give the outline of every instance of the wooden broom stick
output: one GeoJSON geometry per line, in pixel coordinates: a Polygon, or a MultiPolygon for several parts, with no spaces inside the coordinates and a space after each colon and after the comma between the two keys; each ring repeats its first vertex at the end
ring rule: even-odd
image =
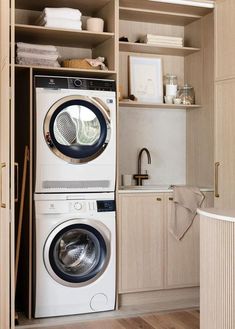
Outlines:
{"type": "Polygon", "coordinates": [[[15,292],[16,294],[16,290],[18,273],[19,257],[20,253],[21,239],[22,230],[23,218],[24,205],[25,197],[26,184],[27,174],[27,170],[29,158],[29,150],[28,146],[25,146],[24,160],[23,169],[23,173],[21,190],[20,207],[19,215],[18,228],[17,234],[16,249],[15,268],[15,292]]]}

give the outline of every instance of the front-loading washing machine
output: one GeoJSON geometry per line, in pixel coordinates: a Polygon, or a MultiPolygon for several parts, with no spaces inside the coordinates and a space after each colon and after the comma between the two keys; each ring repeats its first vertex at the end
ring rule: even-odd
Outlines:
{"type": "Polygon", "coordinates": [[[35,84],[35,151],[35,193],[59,193],[82,192],[109,192],[115,190],[116,146],[116,96],[115,81],[72,77],[57,77],[36,75],[34,80],[35,84]]]}
{"type": "Polygon", "coordinates": [[[36,235],[35,240],[36,254],[34,274],[34,293],[35,311],[35,318],[113,310],[115,306],[115,222],[115,205],[113,193],[104,193],[92,194],[55,194],[35,194],[35,229],[36,235]]]}

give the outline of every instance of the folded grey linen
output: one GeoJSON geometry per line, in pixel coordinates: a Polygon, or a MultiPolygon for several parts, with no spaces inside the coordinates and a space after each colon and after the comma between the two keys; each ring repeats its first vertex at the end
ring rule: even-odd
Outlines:
{"type": "Polygon", "coordinates": [[[192,225],[195,217],[197,213],[197,208],[200,207],[205,197],[203,193],[201,192],[199,188],[195,187],[185,186],[173,186],[173,203],[172,212],[170,217],[169,230],[177,240],[181,240],[185,235],[189,229],[192,225]]]}
{"type": "Polygon", "coordinates": [[[16,62],[19,64],[24,65],[41,66],[56,67],[60,67],[60,65],[58,61],[48,60],[42,59],[24,58],[16,58],[16,62]]]}

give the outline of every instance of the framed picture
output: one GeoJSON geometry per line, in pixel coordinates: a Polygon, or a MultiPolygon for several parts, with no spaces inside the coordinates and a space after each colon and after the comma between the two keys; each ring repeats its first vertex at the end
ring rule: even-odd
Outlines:
{"type": "Polygon", "coordinates": [[[156,103],[163,103],[163,85],[162,62],[162,58],[151,57],[129,56],[129,90],[130,94],[132,94],[136,97],[138,101],[156,103]]]}

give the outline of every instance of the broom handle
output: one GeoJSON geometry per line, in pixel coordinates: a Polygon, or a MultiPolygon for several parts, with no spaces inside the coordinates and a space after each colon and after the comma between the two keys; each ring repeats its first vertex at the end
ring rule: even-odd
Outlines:
{"type": "Polygon", "coordinates": [[[17,236],[16,249],[15,268],[15,293],[16,291],[17,281],[18,273],[19,257],[20,253],[21,237],[22,232],[23,216],[24,207],[25,195],[26,184],[27,174],[27,166],[29,159],[29,149],[27,145],[25,148],[24,158],[23,173],[21,190],[20,207],[19,215],[18,228],[17,236]]]}

